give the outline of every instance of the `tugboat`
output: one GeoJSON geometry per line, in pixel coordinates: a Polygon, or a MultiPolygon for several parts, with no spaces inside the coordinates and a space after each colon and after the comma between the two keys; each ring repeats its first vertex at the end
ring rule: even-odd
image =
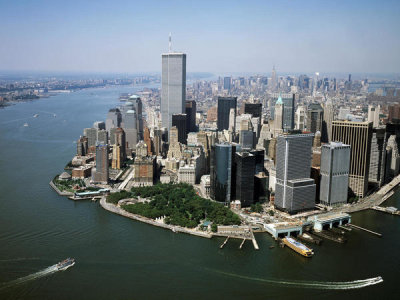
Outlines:
{"type": "Polygon", "coordinates": [[[70,267],[71,267],[75,264],[75,260],[72,258],[68,258],[60,262],[56,265],[58,270],[65,270],[70,267]]]}

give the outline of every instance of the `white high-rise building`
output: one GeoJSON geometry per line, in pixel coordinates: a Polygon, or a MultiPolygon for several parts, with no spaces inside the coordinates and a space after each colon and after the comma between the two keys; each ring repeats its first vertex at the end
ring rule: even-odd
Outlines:
{"type": "Polygon", "coordinates": [[[373,127],[375,128],[379,126],[379,121],[380,121],[379,117],[380,113],[380,105],[379,105],[376,107],[372,106],[374,105],[369,105],[368,108],[368,122],[373,122],[373,127]]]}
{"type": "Polygon", "coordinates": [[[304,106],[298,106],[298,107],[295,113],[295,129],[301,130],[303,131],[305,130],[306,118],[306,107],[304,106]]]}
{"type": "Polygon", "coordinates": [[[170,53],[162,54],[162,80],[161,103],[162,126],[165,127],[169,130],[172,125],[172,114],[181,114],[185,113],[186,87],[186,54],[182,53],[174,53],[170,53]]]}

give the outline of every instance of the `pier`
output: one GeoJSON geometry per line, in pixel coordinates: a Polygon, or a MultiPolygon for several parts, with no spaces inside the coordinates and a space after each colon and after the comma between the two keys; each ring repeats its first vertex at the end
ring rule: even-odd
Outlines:
{"type": "Polygon", "coordinates": [[[239,249],[242,249],[243,246],[246,240],[247,239],[243,239],[242,243],[240,244],[239,249]]]}
{"type": "Polygon", "coordinates": [[[350,226],[357,229],[365,231],[378,236],[381,237],[382,237],[382,234],[375,232],[365,228],[363,228],[359,226],[353,224],[349,224],[346,226],[350,226]]]}
{"type": "Polygon", "coordinates": [[[224,242],[222,242],[224,243],[220,245],[220,249],[221,249],[225,246],[229,239],[229,235],[224,242]]]}
{"type": "Polygon", "coordinates": [[[371,209],[394,215],[400,215],[400,211],[397,208],[393,207],[385,207],[377,206],[373,206],[371,209]]]}

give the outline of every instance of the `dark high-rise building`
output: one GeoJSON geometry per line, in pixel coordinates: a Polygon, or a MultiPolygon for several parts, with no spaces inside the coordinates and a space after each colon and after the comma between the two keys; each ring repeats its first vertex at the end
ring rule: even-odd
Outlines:
{"type": "Polygon", "coordinates": [[[316,103],[313,103],[308,106],[307,113],[307,122],[306,127],[309,132],[315,133],[318,131],[322,132],[323,116],[323,109],[320,104],[316,103]]]}
{"type": "Polygon", "coordinates": [[[261,172],[264,172],[264,164],[265,150],[261,149],[254,149],[249,152],[255,156],[255,164],[256,162],[255,169],[256,167],[255,172],[257,174],[261,172]]]}
{"type": "Polygon", "coordinates": [[[105,122],[101,121],[96,121],[95,123],[94,121],[93,128],[96,128],[98,130],[104,130],[106,129],[105,122]]]}
{"type": "Polygon", "coordinates": [[[217,118],[217,125],[218,131],[228,130],[229,128],[229,121],[230,109],[233,108],[235,112],[235,117],[236,115],[237,99],[237,97],[218,97],[218,104],[217,111],[218,109],[217,118]]]}
{"type": "Polygon", "coordinates": [[[228,206],[231,200],[232,190],[232,165],[233,159],[232,155],[233,151],[231,144],[225,143],[227,144],[216,144],[211,147],[210,175],[210,194],[211,198],[217,201],[225,203],[228,206]]]}
{"type": "Polygon", "coordinates": [[[293,95],[290,97],[284,97],[282,98],[283,106],[283,117],[282,119],[283,123],[283,132],[287,132],[294,129],[294,125],[295,105],[295,94],[291,94],[293,95]]]}
{"type": "Polygon", "coordinates": [[[186,129],[187,127],[187,132],[195,132],[197,131],[196,122],[196,102],[193,100],[189,100],[191,101],[186,101],[186,105],[185,109],[187,118],[187,122],[186,129]]]}
{"type": "Polygon", "coordinates": [[[224,89],[229,91],[231,88],[231,77],[224,77],[224,89]]]}
{"type": "Polygon", "coordinates": [[[172,116],[172,126],[173,126],[177,127],[178,131],[178,142],[182,144],[187,144],[187,127],[186,129],[187,115],[185,114],[175,114],[173,115],[172,116]]]}
{"type": "Polygon", "coordinates": [[[371,143],[371,147],[370,162],[369,170],[368,181],[373,183],[380,187],[384,183],[385,173],[385,165],[386,147],[387,145],[385,137],[385,128],[373,128],[371,143]]]}
{"type": "Polygon", "coordinates": [[[351,146],[349,180],[349,186],[356,196],[363,197],[366,195],[368,188],[368,180],[370,161],[371,148],[372,130],[372,122],[361,122],[339,121],[333,121],[332,126],[332,140],[347,144],[351,146]]]}
{"type": "Polygon", "coordinates": [[[162,131],[159,129],[154,129],[154,140],[153,138],[154,144],[154,151],[156,156],[161,156],[162,154],[162,131]]]}
{"type": "Polygon", "coordinates": [[[236,199],[240,200],[242,206],[249,206],[254,203],[254,185],[255,165],[256,161],[254,155],[248,152],[240,152],[235,154],[236,172],[236,199]]]}
{"type": "Polygon", "coordinates": [[[311,158],[313,138],[313,134],[293,134],[289,135],[280,135],[277,139],[276,166],[276,182],[275,205],[278,209],[294,213],[300,211],[314,208],[315,204],[316,186],[313,179],[310,178],[311,168],[311,158]]]}
{"type": "Polygon", "coordinates": [[[254,117],[261,118],[262,112],[262,104],[260,103],[245,103],[244,106],[244,113],[246,114],[250,114],[254,117]]]}

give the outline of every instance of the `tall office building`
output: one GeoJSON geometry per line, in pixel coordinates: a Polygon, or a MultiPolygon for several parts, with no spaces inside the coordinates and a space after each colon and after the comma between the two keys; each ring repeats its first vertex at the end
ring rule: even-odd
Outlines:
{"type": "Polygon", "coordinates": [[[306,110],[305,106],[298,106],[295,115],[295,129],[303,131],[305,130],[306,123],[305,125],[306,115],[306,110]]]}
{"type": "Polygon", "coordinates": [[[260,103],[245,103],[244,106],[244,113],[247,114],[251,114],[253,117],[260,118],[262,117],[262,104],[260,103]]]}
{"type": "Polygon", "coordinates": [[[172,115],[172,126],[175,126],[178,130],[178,142],[182,144],[187,144],[187,130],[186,126],[187,116],[186,114],[176,114],[172,115]]]}
{"type": "Polygon", "coordinates": [[[368,122],[372,122],[374,128],[378,127],[380,122],[379,123],[380,117],[380,105],[376,106],[376,107],[372,105],[368,105],[368,122]]]}
{"type": "Polygon", "coordinates": [[[371,141],[371,146],[370,163],[369,170],[368,181],[374,183],[379,187],[384,183],[385,174],[385,170],[386,148],[387,144],[386,143],[386,132],[385,128],[373,128],[373,131],[371,141]]]}
{"type": "Polygon", "coordinates": [[[106,129],[105,122],[101,121],[96,121],[95,123],[94,121],[93,128],[96,128],[98,130],[104,130],[106,129]]]}
{"type": "Polygon", "coordinates": [[[313,179],[310,178],[311,168],[311,158],[312,152],[313,134],[294,134],[290,135],[280,135],[277,139],[276,166],[276,180],[275,205],[278,209],[293,213],[300,211],[314,208],[315,204],[316,186],[313,179]]]}
{"type": "Polygon", "coordinates": [[[147,146],[147,151],[148,155],[153,155],[153,143],[150,135],[150,131],[148,127],[144,127],[143,139],[145,143],[147,146]]]}
{"type": "Polygon", "coordinates": [[[334,109],[333,104],[331,99],[329,98],[326,102],[324,108],[323,120],[324,120],[322,131],[322,138],[323,142],[328,142],[332,141],[332,123],[334,119],[334,109]]]}
{"type": "Polygon", "coordinates": [[[282,133],[283,129],[283,102],[281,97],[279,96],[278,100],[277,100],[275,105],[274,120],[273,125],[274,123],[274,136],[276,136],[281,133],[282,133]]]}
{"type": "Polygon", "coordinates": [[[123,163],[126,159],[126,136],[124,130],[121,128],[117,128],[115,132],[115,145],[120,146],[121,148],[121,160],[123,163]]]}
{"type": "Polygon", "coordinates": [[[210,175],[210,194],[211,198],[217,201],[225,203],[228,206],[232,198],[232,193],[231,189],[235,186],[232,183],[232,177],[233,153],[233,149],[231,144],[225,143],[227,144],[216,144],[211,147],[210,175]]]}
{"type": "Polygon", "coordinates": [[[250,206],[254,201],[254,180],[256,161],[256,156],[248,152],[239,152],[235,154],[236,172],[236,199],[240,200],[242,207],[250,206]]]}
{"type": "Polygon", "coordinates": [[[88,139],[88,147],[91,147],[96,145],[97,138],[97,134],[98,130],[95,128],[85,128],[83,133],[88,139]]]}
{"type": "Polygon", "coordinates": [[[85,156],[88,152],[88,138],[85,136],[82,137],[82,136],[78,139],[77,144],[77,156],[85,156]]]}
{"type": "Polygon", "coordinates": [[[389,112],[388,117],[388,121],[391,122],[398,122],[400,119],[400,104],[391,104],[393,105],[389,105],[388,110],[389,112]]]}
{"type": "Polygon", "coordinates": [[[231,87],[231,77],[224,77],[224,89],[228,91],[230,91],[231,87]]]}
{"type": "Polygon", "coordinates": [[[229,125],[230,109],[234,109],[235,115],[236,116],[237,101],[237,97],[218,97],[217,118],[217,125],[218,131],[228,130],[229,129],[229,125]]]}
{"type": "Polygon", "coordinates": [[[323,144],[321,151],[321,166],[320,170],[321,174],[320,189],[320,201],[323,205],[330,206],[335,206],[347,203],[349,178],[350,156],[350,151],[351,153],[350,145],[346,145],[340,142],[332,142],[329,144],[323,144]]]}
{"type": "Polygon", "coordinates": [[[162,79],[161,104],[162,126],[167,128],[168,132],[172,125],[172,114],[181,114],[185,112],[186,88],[186,54],[182,53],[167,53],[162,55],[162,79]]]}
{"type": "MultiPolygon", "coordinates": [[[[137,115],[135,110],[131,109],[125,112],[123,120],[124,120],[124,125],[123,129],[125,133],[125,139],[128,145],[127,147],[132,150],[136,148],[136,145],[139,139],[138,128],[138,120],[137,115]]],[[[124,145],[125,149],[126,145],[124,145]]]]}
{"type": "Polygon", "coordinates": [[[140,97],[136,95],[133,95],[129,97],[129,102],[132,103],[133,107],[133,109],[136,113],[136,127],[138,136],[138,140],[144,139],[143,138],[143,132],[144,128],[143,125],[142,106],[142,102],[140,97]]]}
{"type": "Polygon", "coordinates": [[[96,147],[96,168],[93,169],[92,174],[92,181],[96,183],[108,184],[109,172],[109,165],[108,156],[109,152],[107,144],[97,144],[96,147]]]}
{"type": "Polygon", "coordinates": [[[162,131],[159,129],[154,129],[154,139],[153,137],[154,145],[154,151],[156,156],[161,156],[162,154],[162,131]]]}
{"type": "Polygon", "coordinates": [[[314,133],[318,131],[322,132],[323,116],[324,112],[320,104],[316,103],[313,103],[308,106],[307,113],[307,123],[306,128],[307,126],[307,131],[314,133]]]}
{"type": "Polygon", "coordinates": [[[281,99],[283,104],[283,108],[282,127],[284,132],[287,132],[294,129],[294,125],[295,105],[295,94],[293,94],[289,97],[281,97],[281,99]]]}
{"type": "Polygon", "coordinates": [[[97,141],[102,144],[107,144],[108,142],[108,132],[105,130],[102,129],[97,131],[97,141]]]}
{"type": "Polygon", "coordinates": [[[272,90],[275,90],[276,89],[278,84],[276,70],[275,71],[275,66],[273,66],[272,73],[271,72],[271,77],[270,86],[272,90]]]}
{"type": "Polygon", "coordinates": [[[356,196],[363,197],[366,195],[368,188],[368,178],[370,161],[372,130],[372,123],[366,122],[335,121],[334,121],[332,122],[332,140],[341,142],[351,146],[350,166],[349,177],[349,186],[356,196]]]}
{"type": "Polygon", "coordinates": [[[121,169],[122,164],[121,157],[121,146],[117,145],[113,145],[112,154],[112,160],[111,165],[112,169],[121,169]]]}
{"type": "Polygon", "coordinates": [[[187,122],[186,129],[187,127],[187,132],[197,132],[196,121],[196,104],[195,100],[186,101],[186,103],[185,112],[187,116],[187,122]]]}
{"type": "Polygon", "coordinates": [[[112,108],[114,109],[110,109],[107,115],[106,124],[106,130],[109,131],[110,131],[111,128],[117,128],[121,126],[122,116],[120,110],[117,108],[112,108]]]}

